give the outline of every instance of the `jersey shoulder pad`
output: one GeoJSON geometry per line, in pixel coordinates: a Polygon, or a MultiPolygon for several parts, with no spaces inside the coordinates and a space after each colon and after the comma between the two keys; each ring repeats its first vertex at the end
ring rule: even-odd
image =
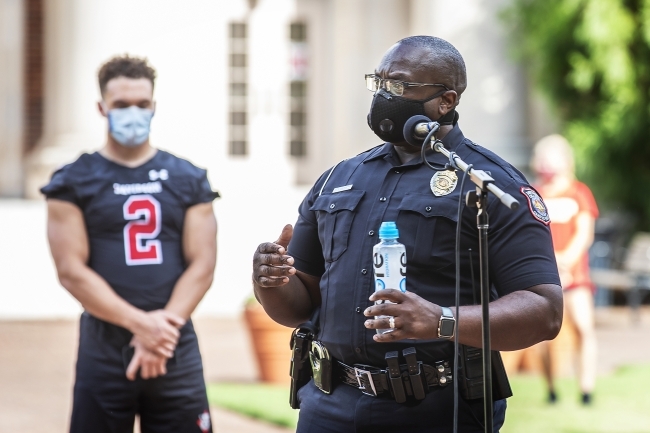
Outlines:
{"type": "Polygon", "coordinates": [[[194,178],[203,178],[206,174],[207,170],[198,167],[186,159],[179,157],[167,151],[159,150],[161,154],[161,159],[163,164],[168,171],[173,171],[176,176],[180,176],[194,178]]]}

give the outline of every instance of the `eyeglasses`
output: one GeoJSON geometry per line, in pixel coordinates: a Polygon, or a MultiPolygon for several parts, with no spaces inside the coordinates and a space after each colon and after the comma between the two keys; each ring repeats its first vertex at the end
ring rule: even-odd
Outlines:
{"type": "Polygon", "coordinates": [[[393,95],[398,96],[402,96],[406,87],[417,87],[430,86],[443,87],[446,91],[451,90],[443,84],[413,83],[390,79],[383,79],[374,74],[366,74],[365,77],[367,89],[373,92],[375,92],[382,88],[393,95]]]}

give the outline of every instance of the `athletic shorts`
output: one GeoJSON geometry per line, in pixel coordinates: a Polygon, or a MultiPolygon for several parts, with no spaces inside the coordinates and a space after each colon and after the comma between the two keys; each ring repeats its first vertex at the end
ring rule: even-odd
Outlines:
{"type": "Polygon", "coordinates": [[[145,380],[139,377],[134,381],[130,381],[125,377],[126,368],[133,354],[133,349],[128,346],[130,335],[123,329],[99,320],[84,312],[80,322],[80,336],[70,433],[132,433],[136,414],[140,415],[141,433],[206,433],[212,431],[201,358],[196,335],[191,322],[184,326],[174,356],[167,363],[167,374],[158,378],[145,380]]]}

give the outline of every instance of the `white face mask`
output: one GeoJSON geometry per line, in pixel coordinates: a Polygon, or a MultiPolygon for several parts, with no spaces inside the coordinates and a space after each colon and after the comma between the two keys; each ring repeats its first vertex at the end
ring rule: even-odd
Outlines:
{"type": "Polygon", "coordinates": [[[150,124],[155,111],[134,106],[130,106],[126,108],[112,109],[107,112],[109,124],[109,133],[117,142],[126,147],[136,147],[142,144],[148,139],[150,132],[150,124]]]}

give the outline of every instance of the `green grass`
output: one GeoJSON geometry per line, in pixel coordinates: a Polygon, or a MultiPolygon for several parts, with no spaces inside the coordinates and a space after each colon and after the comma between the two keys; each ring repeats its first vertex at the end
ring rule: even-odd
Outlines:
{"type": "Polygon", "coordinates": [[[295,428],[298,418],[298,410],[291,409],[289,405],[289,391],[288,387],[276,385],[260,384],[255,383],[251,384],[217,383],[208,385],[208,397],[210,404],[218,406],[256,419],[260,419],[276,425],[295,428]]]}
{"type": "MultiPolygon", "coordinates": [[[[575,379],[559,379],[557,385],[559,400],[555,405],[546,404],[546,390],[542,378],[537,376],[517,376],[510,378],[515,396],[509,399],[506,421],[501,433],[650,433],[650,365],[619,368],[614,374],[598,377],[593,405],[584,408],[579,402],[580,393],[575,379]]],[[[278,425],[295,428],[299,413],[288,406],[288,387],[260,384],[232,384],[220,383],[208,385],[208,396],[211,404],[215,405],[278,425]]]]}
{"type": "Polygon", "coordinates": [[[515,397],[509,399],[506,420],[502,433],[642,433],[650,433],[650,365],[619,368],[614,374],[598,377],[593,404],[584,408],[579,402],[580,392],[575,379],[560,379],[557,384],[558,402],[554,405],[546,404],[546,389],[542,377],[530,376],[519,376],[510,378],[515,397]]]}

